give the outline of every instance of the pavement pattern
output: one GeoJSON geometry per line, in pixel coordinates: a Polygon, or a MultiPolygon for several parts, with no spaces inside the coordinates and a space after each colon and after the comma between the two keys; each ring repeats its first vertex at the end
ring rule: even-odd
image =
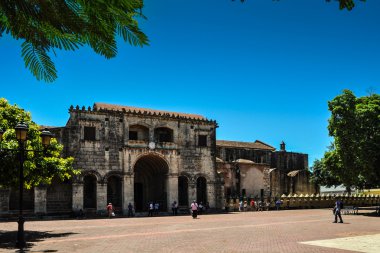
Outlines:
{"type": "MultiPolygon", "coordinates": [[[[28,244],[27,252],[145,252],[193,252],[290,252],[294,253],[299,252],[380,252],[380,217],[368,215],[343,215],[344,223],[332,223],[333,217],[331,210],[327,209],[310,209],[308,210],[289,210],[262,212],[252,212],[200,215],[198,219],[193,219],[189,216],[173,216],[157,217],[97,219],[26,221],[25,227],[28,244]]],[[[0,222],[0,252],[15,252],[14,243],[16,236],[17,222],[0,222]]]]}

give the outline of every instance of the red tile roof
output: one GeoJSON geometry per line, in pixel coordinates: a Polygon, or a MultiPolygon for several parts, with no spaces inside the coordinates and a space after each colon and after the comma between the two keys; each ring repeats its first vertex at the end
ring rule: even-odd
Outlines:
{"type": "Polygon", "coordinates": [[[269,150],[274,151],[275,149],[275,148],[263,142],[257,140],[254,142],[247,142],[231,141],[221,140],[217,140],[216,143],[217,146],[228,147],[241,148],[260,149],[265,150],[269,150]]]}

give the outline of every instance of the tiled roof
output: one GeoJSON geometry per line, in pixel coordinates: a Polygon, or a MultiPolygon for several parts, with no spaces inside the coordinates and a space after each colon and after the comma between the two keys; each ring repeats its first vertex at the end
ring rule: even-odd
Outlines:
{"type": "Polygon", "coordinates": [[[221,140],[217,140],[216,143],[217,146],[227,147],[242,148],[258,149],[265,150],[269,150],[274,151],[275,149],[275,148],[263,142],[257,140],[254,142],[245,142],[231,141],[221,140]]]}
{"type": "Polygon", "coordinates": [[[173,112],[167,111],[150,109],[127,106],[117,105],[102,103],[95,103],[94,105],[94,109],[99,110],[103,109],[108,110],[115,110],[120,111],[124,110],[129,111],[140,113],[145,113],[154,114],[152,113],[164,115],[167,114],[171,116],[178,117],[176,116],[182,117],[201,120],[206,120],[206,118],[201,115],[184,113],[173,112]]]}

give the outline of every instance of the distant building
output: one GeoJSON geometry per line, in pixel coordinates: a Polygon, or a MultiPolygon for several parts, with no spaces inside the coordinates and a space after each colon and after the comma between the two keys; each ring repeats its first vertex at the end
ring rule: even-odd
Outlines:
{"type": "Polygon", "coordinates": [[[283,194],[289,194],[314,193],[314,189],[309,182],[308,159],[308,155],[299,153],[290,152],[286,152],[284,141],[281,145],[281,151],[275,151],[275,148],[261,141],[249,142],[221,141],[217,141],[217,169],[218,173],[222,174],[224,179],[224,193],[225,197],[236,196],[243,196],[263,199],[267,197],[279,197],[283,194]]]}
{"type": "MultiPolygon", "coordinates": [[[[251,142],[217,141],[216,136],[217,123],[200,115],[164,111],[106,104],[95,103],[93,107],[73,107],[69,109],[70,117],[65,127],[49,127],[64,147],[64,155],[75,157],[75,168],[81,170],[82,174],[63,184],[56,179],[51,186],[41,186],[25,192],[26,210],[37,213],[59,213],[83,210],[87,212],[99,212],[106,208],[107,203],[112,202],[117,211],[126,213],[129,202],[133,203],[137,211],[146,211],[150,201],[159,203],[162,211],[168,211],[172,202],[177,201],[179,206],[188,207],[192,200],[207,202],[211,208],[222,208],[226,197],[244,196],[262,198],[274,197],[282,194],[311,192],[308,168],[308,155],[285,151],[285,143],[281,144],[280,151],[261,141],[251,142]]],[[[13,213],[18,209],[16,189],[2,189],[0,193],[0,213],[5,214],[13,213]]]]}

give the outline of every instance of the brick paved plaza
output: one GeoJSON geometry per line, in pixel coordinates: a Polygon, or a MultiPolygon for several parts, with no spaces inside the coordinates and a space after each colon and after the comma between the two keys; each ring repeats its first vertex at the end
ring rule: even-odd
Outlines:
{"type": "MultiPolygon", "coordinates": [[[[25,226],[30,252],[156,252],[279,252],[380,252],[380,217],[361,215],[347,215],[343,216],[345,224],[333,224],[332,211],[325,209],[318,210],[297,210],[237,213],[210,215],[203,215],[194,220],[190,216],[162,217],[66,220],[26,221],[25,226]]],[[[0,252],[16,252],[10,240],[16,238],[17,222],[0,222],[0,252]]]]}

